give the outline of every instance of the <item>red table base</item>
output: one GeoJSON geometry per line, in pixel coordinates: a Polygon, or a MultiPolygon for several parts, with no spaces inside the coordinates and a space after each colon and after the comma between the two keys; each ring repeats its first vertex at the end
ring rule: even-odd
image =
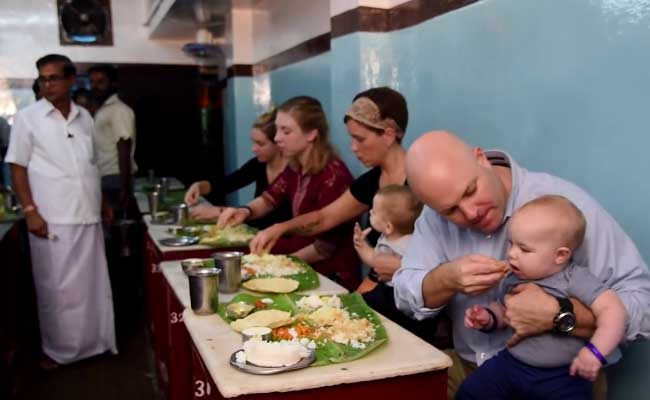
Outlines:
{"type": "Polygon", "coordinates": [[[148,326],[151,333],[158,377],[160,387],[167,395],[168,400],[184,400],[190,398],[192,388],[190,371],[191,359],[190,338],[182,319],[182,315],[184,308],[175,295],[171,287],[167,284],[160,268],[160,263],[164,261],[171,261],[189,258],[209,258],[215,251],[227,251],[234,250],[247,252],[247,249],[238,248],[234,249],[209,249],[186,251],[181,250],[162,253],[157,247],[149,235],[145,235],[145,278],[146,306],[148,318],[148,326]]]}

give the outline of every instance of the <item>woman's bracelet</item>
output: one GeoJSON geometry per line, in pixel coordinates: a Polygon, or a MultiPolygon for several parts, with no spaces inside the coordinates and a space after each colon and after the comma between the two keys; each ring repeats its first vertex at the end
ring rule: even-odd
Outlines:
{"type": "Polygon", "coordinates": [[[603,355],[597,348],[594,344],[589,341],[585,341],[585,347],[591,351],[594,355],[601,363],[604,367],[608,364],[606,359],[603,355]]]}
{"type": "Polygon", "coordinates": [[[486,307],[485,309],[491,317],[492,321],[492,325],[488,328],[484,328],[480,329],[481,332],[486,333],[490,333],[496,330],[497,324],[497,319],[495,314],[490,308],[486,307]]]}

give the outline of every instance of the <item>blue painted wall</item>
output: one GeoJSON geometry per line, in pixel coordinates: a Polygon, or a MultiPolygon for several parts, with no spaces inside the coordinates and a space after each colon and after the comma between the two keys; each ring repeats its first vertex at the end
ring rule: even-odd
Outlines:
{"type": "Polygon", "coordinates": [[[330,116],[331,110],[331,80],[330,63],[331,55],[329,52],[308,59],[301,62],[289,65],[270,72],[271,97],[276,107],[291,97],[302,95],[311,96],[317,98],[321,103],[327,115],[330,116]]]}
{"type": "MultiPolygon", "coordinates": [[[[241,77],[229,80],[226,90],[224,109],[224,146],[225,174],[233,172],[253,156],[250,137],[251,128],[257,114],[253,100],[253,78],[247,77],[241,77]]],[[[253,197],[254,187],[250,185],[247,187],[226,197],[227,203],[232,205],[245,204],[253,197]]]]}
{"type": "MultiPolygon", "coordinates": [[[[331,114],[331,90],[330,53],[323,54],[252,78],[244,77],[229,79],[226,91],[227,104],[225,106],[225,138],[226,172],[231,172],[241,165],[253,156],[251,149],[250,132],[256,116],[268,110],[272,106],[278,106],[289,98],[300,95],[306,95],[318,98],[329,118],[331,114]]],[[[227,197],[228,204],[245,204],[253,198],[254,189],[251,185],[227,197]]],[[[339,152],[346,149],[339,147],[339,152]]],[[[333,120],[329,119],[330,125],[333,120]]]]}
{"type": "MultiPolygon", "coordinates": [[[[475,4],[404,30],[388,33],[354,33],[333,40],[330,53],[271,72],[268,77],[271,96],[276,102],[297,94],[306,93],[321,98],[329,114],[334,141],[356,176],[364,169],[348,150],[349,140],[341,119],[355,94],[370,87],[388,85],[402,92],[407,99],[411,117],[405,140],[407,146],[421,133],[435,129],[446,129],[457,133],[473,144],[486,148],[506,149],[519,163],[532,170],[543,170],[573,181],[587,190],[616,218],[637,244],[646,261],[650,260],[650,220],[648,209],[650,202],[650,158],[644,153],[650,144],[650,0],[483,0],[475,4]]],[[[611,399],[647,398],[645,383],[650,381],[650,344],[640,343],[625,349],[623,362],[608,369],[611,399]]],[[[237,153],[239,164],[251,155],[246,147],[246,153],[237,153]]],[[[237,144],[238,152],[245,148],[237,144]]]]}
{"type": "MultiPolygon", "coordinates": [[[[473,144],[488,148],[504,148],[529,169],[546,171],[573,181],[593,194],[619,222],[635,241],[646,261],[650,260],[650,219],[647,208],[650,203],[650,158],[644,154],[649,144],[650,112],[650,1],[581,0],[551,1],[523,0],[485,0],[476,4],[408,29],[386,35],[376,34],[358,34],[368,43],[376,42],[386,64],[376,76],[383,84],[395,81],[408,100],[412,117],[406,143],[422,132],[434,129],[446,129],[456,132],[473,144]]],[[[611,399],[647,398],[646,384],[650,379],[650,344],[640,343],[625,349],[623,363],[609,369],[611,399]]],[[[364,52],[374,51],[371,46],[366,46],[364,52]]]]}

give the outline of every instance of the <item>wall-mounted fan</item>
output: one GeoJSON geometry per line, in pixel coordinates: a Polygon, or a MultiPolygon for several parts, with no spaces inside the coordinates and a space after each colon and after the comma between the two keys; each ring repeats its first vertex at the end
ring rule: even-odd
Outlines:
{"type": "Polygon", "coordinates": [[[58,8],[60,40],[62,45],[113,45],[112,30],[112,25],[110,7],[110,0],[57,0],[58,8]]]}

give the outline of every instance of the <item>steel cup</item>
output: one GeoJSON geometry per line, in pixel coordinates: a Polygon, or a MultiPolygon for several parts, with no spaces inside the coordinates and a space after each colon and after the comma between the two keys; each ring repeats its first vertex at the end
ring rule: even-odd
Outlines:
{"type": "Polygon", "coordinates": [[[233,293],[239,290],[239,288],[241,281],[241,259],[243,252],[231,251],[229,252],[221,252],[213,253],[212,256],[215,262],[215,267],[221,269],[221,278],[219,282],[219,291],[223,293],[233,293]]]}
{"type": "Polygon", "coordinates": [[[174,222],[176,225],[180,225],[182,226],[186,225],[189,219],[189,209],[187,205],[183,203],[182,203],[173,207],[174,217],[174,222]]]}
{"type": "Polygon", "coordinates": [[[191,307],[194,313],[198,315],[209,315],[217,312],[219,303],[218,295],[219,291],[219,275],[221,271],[216,268],[191,267],[185,271],[189,281],[190,297],[191,307]]]}
{"type": "Polygon", "coordinates": [[[9,193],[6,197],[6,207],[13,212],[16,212],[19,207],[15,193],[11,192],[9,192],[9,193]]]}
{"type": "Polygon", "coordinates": [[[160,179],[160,183],[164,195],[162,196],[164,197],[168,194],[170,187],[170,182],[168,178],[167,177],[163,177],[161,178],[160,179]]]}
{"type": "Polygon", "coordinates": [[[159,201],[163,202],[166,194],[166,190],[165,192],[163,185],[159,183],[159,184],[154,185],[154,192],[157,192],[159,197],[159,201]]]}
{"type": "Polygon", "coordinates": [[[156,216],[159,211],[160,203],[160,196],[159,192],[156,191],[148,193],[148,199],[149,209],[152,219],[152,221],[156,219],[156,216]]]}

